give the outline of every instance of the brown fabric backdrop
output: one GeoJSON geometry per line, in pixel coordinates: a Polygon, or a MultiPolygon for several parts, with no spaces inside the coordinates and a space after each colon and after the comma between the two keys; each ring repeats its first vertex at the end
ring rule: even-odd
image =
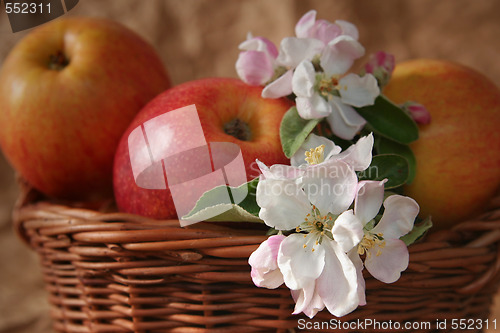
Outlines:
{"type": "MultiPolygon", "coordinates": [[[[98,16],[117,20],[134,30],[155,46],[168,69],[175,84],[199,78],[215,76],[235,76],[234,64],[238,53],[237,47],[249,30],[255,35],[266,36],[277,44],[283,37],[292,35],[294,26],[299,17],[310,9],[317,9],[319,18],[330,20],[343,19],[355,23],[360,31],[360,40],[367,50],[367,54],[382,50],[395,54],[397,61],[411,58],[424,57],[449,59],[472,67],[483,73],[500,86],[500,0],[329,0],[156,0],[80,0],[79,4],[68,15],[98,16]]],[[[12,230],[10,216],[17,189],[13,176],[13,171],[0,153],[0,332],[21,333],[51,332],[48,316],[48,307],[35,255],[18,240],[12,230]]],[[[9,51],[27,32],[12,33],[8,24],[7,16],[1,8],[0,19],[0,59],[2,63],[9,51]]],[[[491,318],[500,318],[500,307],[497,307],[491,318]]]]}

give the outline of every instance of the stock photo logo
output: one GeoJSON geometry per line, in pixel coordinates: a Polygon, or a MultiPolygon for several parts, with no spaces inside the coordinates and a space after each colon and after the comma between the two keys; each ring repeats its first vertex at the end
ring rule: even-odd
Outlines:
{"type": "Polygon", "coordinates": [[[63,15],[73,9],[79,2],[79,0],[47,0],[31,1],[16,0],[12,1],[2,1],[4,9],[8,17],[10,24],[13,33],[29,29],[48,22],[63,15]]]}
{"type": "Polygon", "coordinates": [[[214,213],[213,217],[230,209],[227,204],[237,204],[244,200],[248,192],[234,189],[247,181],[244,163],[240,147],[234,143],[226,142],[211,142],[207,144],[201,125],[195,105],[190,105],[182,108],[167,112],[145,122],[133,130],[128,137],[128,148],[134,181],[138,187],[149,190],[170,190],[174,203],[177,215],[181,220],[181,225],[187,225],[201,221],[191,219],[187,221],[181,219],[191,211],[204,193],[218,186],[230,186],[227,191],[219,191],[215,202],[221,203],[221,210],[214,213]]]}

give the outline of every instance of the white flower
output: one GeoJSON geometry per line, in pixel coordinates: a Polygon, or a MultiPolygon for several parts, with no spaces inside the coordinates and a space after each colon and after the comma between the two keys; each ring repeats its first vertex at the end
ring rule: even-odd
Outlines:
{"type": "Polygon", "coordinates": [[[317,76],[313,65],[309,60],[304,60],[297,67],[291,76],[292,87],[292,91],[296,96],[296,104],[297,110],[301,118],[306,119],[311,119],[326,118],[334,134],[343,139],[350,140],[363,128],[366,122],[355,110],[352,106],[359,107],[373,104],[376,98],[380,93],[375,77],[370,74],[361,77],[355,74],[349,74],[337,80],[333,78],[326,77],[318,81],[317,76]],[[334,96],[333,91],[338,91],[340,97],[334,96]]]}
{"type": "MultiPolygon", "coordinates": [[[[277,256],[277,266],[286,286],[292,290],[292,294],[296,302],[294,313],[304,313],[311,318],[319,311],[326,307],[333,315],[342,316],[352,311],[358,306],[365,303],[364,294],[364,284],[359,263],[359,257],[353,261],[350,253],[357,250],[357,245],[363,237],[363,226],[356,218],[352,210],[348,210],[353,201],[357,188],[357,177],[352,166],[341,160],[330,159],[317,164],[311,163],[304,167],[273,166],[269,168],[259,163],[264,178],[259,181],[256,195],[257,202],[261,209],[259,215],[266,224],[279,230],[289,230],[294,229],[298,232],[281,239],[277,256]]],[[[276,270],[273,251],[268,243],[260,247],[252,257],[252,277],[257,285],[275,287],[281,280],[281,276],[276,270]]]]}
{"type": "MultiPolygon", "coordinates": [[[[289,95],[292,91],[293,73],[303,61],[311,63],[315,59],[319,59],[319,63],[327,75],[339,78],[349,70],[355,60],[363,56],[365,52],[364,48],[358,41],[358,32],[356,27],[351,23],[339,20],[333,23],[323,20],[316,20],[316,11],[312,10],[307,13],[300,19],[295,28],[297,37],[288,37],[281,40],[279,52],[276,58],[275,66],[280,66],[286,69],[285,73],[265,87],[262,93],[263,98],[277,98],[289,95]]],[[[313,102],[323,104],[317,96],[308,96],[313,100],[307,101],[314,106],[319,106],[313,102]]],[[[319,116],[311,114],[307,119],[318,118],[319,116]]],[[[326,110],[322,104],[325,114],[331,114],[326,110]]],[[[303,104],[306,100],[296,101],[303,104]]],[[[311,82],[314,84],[314,77],[311,82]]]]}
{"type": "Polygon", "coordinates": [[[328,224],[326,220],[318,216],[308,234],[292,234],[282,241],[278,255],[278,265],[283,275],[285,284],[291,289],[296,303],[294,314],[302,312],[311,318],[319,311],[326,307],[330,313],[336,316],[342,316],[352,311],[365,301],[359,296],[364,294],[364,286],[360,285],[357,267],[346,253],[358,243],[362,236],[362,230],[359,225],[351,224],[352,211],[348,211],[339,216],[335,221],[334,228],[328,231],[328,224]]]}
{"type": "Polygon", "coordinates": [[[373,228],[369,227],[369,222],[373,220],[379,212],[384,196],[384,185],[385,181],[380,182],[374,181],[363,181],[359,183],[358,193],[355,200],[355,215],[364,227],[364,235],[363,239],[358,246],[358,255],[366,254],[365,262],[365,266],[372,276],[385,283],[391,283],[398,280],[402,272],[408,267],[409,257],[407,245],[398,238],[405,235],[412,230],[415,219],[419,211],[419,205],[411,198],[399,195],[390,195],[384,202],[384,212],[382,218],[373,228]]]}

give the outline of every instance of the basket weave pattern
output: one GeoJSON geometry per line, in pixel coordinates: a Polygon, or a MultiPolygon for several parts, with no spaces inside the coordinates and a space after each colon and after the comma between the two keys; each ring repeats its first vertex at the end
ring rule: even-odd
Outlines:
{"type": "MultiPolygon", "coordinates": [[[[255,287],[251,281],[248,257],[265,238],[265,229],[245,228],[231,228],[229,224],[199,223],[182,229],[177,220],[154,220],[134,215],[113,212],[106,213],[36,200],[32,191],[24,196],[13,214],[19,233],[39,255],[50,303],[55,330],[63,332],[211,332],[297,332],[298,320],[305,317],[291,315],[294,303],[287,288],[272,290],[255,287]]],[[[431,233],[424,241],[410,246],[410,266],[396,283],[387,286],[366,274],[367,305],[359,308],[341,320],[350,320],[370,318],[379,321],[419,322],[426,321],[434,325],[437,319],[471,318],[486,319],[499,280],[500,260],[500,195],[492,201],[488,212],[471,221],[463,222],[450,231],[431,233]]],[[[328,321],[333,318],[328,312],[324,311],[315,317],[314,321],[328,321]]],[[[434,328],[418,332],[433,332],[434,328]]]]}

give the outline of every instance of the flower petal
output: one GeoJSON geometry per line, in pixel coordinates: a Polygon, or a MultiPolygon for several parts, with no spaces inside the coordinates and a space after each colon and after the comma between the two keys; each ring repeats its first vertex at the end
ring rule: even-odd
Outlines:
{"type": "Polygon", "coordinates": [[[306,216],[311,210],[309,202],[305,194],[294,180],[266,179],[258,182],[256,193],[256,199],[257,203],[261,208],[259,216],[268,226],[273,227],[279,230],[288,230],[293,229],[303,223],[306,216]]]}
{"type": "Polygon", "coordinates": [[[262,98],[270,98],[274,99],[290,95],[292,92],[292,83],[293,71],[289,70],[284,74],[264,87],[264,88],[261,94],[262,98]]]}
{"type": "Polygon", "coordinates": [[[316,11],[314,10],[310,10],[300,18],[295,27],[295,32],[297,37],[300,38],[305,38],[310,37],[309,32],[314,25],[316,18],[316,11]]]}
{"type": "Polygon", "coordinates": [[[316,290],[316,281],[311,281],[306,287],[299,290],[291,290],[291,294],[296,303],[293,314],[298,314],[302,312],[310,318],[313,318],[319,311],[323,310],[325,306],[321,298],[316,290]]]}
{"type": "Polygon", "coordinates": [[[241,80],[250,85],[254,85],[255,86],[264,84],[271,79],[274,73],[273,66],[270,60],[268,55],[264,52],[258,51],[245,51],[240,53],[236,63],[236,69],[237,73],[241,80]]]}
{"type": "Polygon", "coordinates": [[[353,167],[355,171],[362,171],[366,169],[370,166],[372,159],[372,152],[374,140],[372,133],[368,135],[360,138],[355,144],[350,146],[348,149],[336,156],[336,158],[345,162],[353,167]]]}
{"type": "Polygon", "coordinates": [[[361,222],[363,226],[373,219],[379,213],[384,197],[384,185],[386,180],[381,181],[360,181],[358,185],[358,189],[355,200],[355,204],[354,209],[355,215],[361,222]]]}
{"type": "Polygon", "coordinates": [[[323,118],[327,116],[331,113],[331,107],[329,103],[322,97],[318,94],[314,93],[312,97],[297,97],[295,101],[298,113],[301,118],[306,119],[316,119],[323,118]]]}
{"type": "Polygon", "coordinates": [[[380,95],[380,90],[376,78],[371,74],[367,74],[362,77],[352,73],[345,76],[339,80],[339,90],[341,97],[343,103],[357,107],[361,107],[374,104],[376,97],[380,95]]]}
{"type": "Polygon", "coordinates": [[[342,30],[340,26],[336,24],[333,24],[325,20],[317,20],[312,28],[311,28],[309,37],[315,38],[322,41],[325,45],[337,37],[342,34],[342,30]]]}
{"type": "Polygon", "coordinates": [[[261,267],[265,268],[265,272],[269,272],[278,268],[277,264],[277,260],[279,248],[281,243],[287,236],[281,235],[273,235],[259,245],[259,246],[250,256],[248,262],[253,267],[261,267]]]}
{"type": "Polygon", "coordinates": [[[307,138],[302,145],[297,151],[291,158],[291,166],[298,166],[306,164],[305,159],[305,153],[311,149],[314,149],[322,145],[325,145],[324,152],[325,161],[326,160],[335,155],[340,154],[341,148],[332,141],[323,136],[319,136],[311,132],[307,138]]]}
{"type": "Polygon", "coordinates": [[[341,35],[332,40],[324,49],[321,56],[320,61],[321,66],[326,74],[330,76],[334,75],[336,76],[345,74],[352,66],[355,60],[363,56],[365,51],[362,45],[358,41],[351,37],[346,35],[341,35]]]}
{"type": "Polygon", "coordinates": [[[362,239],[364,235],[362,222],[354,215],[353,210],[349,210],[344,212],[336,219],[333,227],[331,231],[334,238],[342,250],[347,253],[357,245],[362,239]]]}
{"type": "Polygon", "coordinates": [[[320,54],[324,47],[324,43],[319,40],[311,38],[305,38],[287,37],[282,40],[278,57],[277,56],[276,63],[279,65],[284,66],[288,68],[294,68],[298,66],[301,61],[306,60],[312,60],[315,55],[320,54]]]}
{"type": "Polygon", "coordinates": [[[301,169],[294,166],[291,166],[279,164],[272,165],[271,167],[267,167],[265,164],[258,160],[256,160],[257,165],[262,173],[260,180],[269,179],[290,179],[290,180],[299,178],[303,175],[305,171],[301,169]]]}
{"type": "Polygon", "coordinates": [[[267,53],[271,58],[275,59],[278,55],[278,51],[275,45],[269,39],[262,37],[251,37],[243,42],[239,45],[239,49],[243,51],[259,51],[267,53]]]}
{"type": "Polygon", "coordinates": [[[284,282],[289,289],[296,290],[304,288],[309,284],[320,276],[325,265],[325,250],[323,245],[315,245],[316,239],[315,235],[311,234],[304,235],[295,233],[288,236],[281,244],[278,256],[278,265],[284,277],[284,282]]]}
{"type": "Polygon", "coordinates": [[[359,38],[359,33],[357,27],[353,24],[347,21],[341,20],[336,20],[335,23],[337,25],[341,28],[343,36],[344,35],[346,35],[351,37],[356,40],[360,39],[359,38]]]}
{"type": "Polygon", "coordinates": [[[359,305],[363,306],[366,305],[365,282],[362,271],[363,271],[364,267],[363,262],[360,257],[357,251],[357,247],[353,249],[347,254],[349,258],[353,263],[356,268],[357,274],[358,289],[357,291],[358,293],[359,305]]]}
{"type": "Polygon", "coordinates": [[[265,287],[271,289],[275,289],[284,283],[283,276],[278,268],[277,261],[278,252],[280,244],[286,237],[282,235],[275,235],[269,237],[266,241],[262,242],[258,248],[250,256],[248,261],[252,268],[251,271],[251,276],[255,285],[259,287],[265,287]]]}
{"type": "Polygon", "coordinates": [[[332,159],[317,165],[309,166],[306,170],[304,175],[301,179],[303,188],[310,202],[316,206],[320,211],[323,216],[329,213],[340,214],[347,210],[352,203],[356,193],[358,180],[355,171],[348,165],[341,161],[336,161],[332,159]]]}
{"type": "Polygon", "coordinates": [[[329,241],[325,246],[325,265],[321,276],[317,279],[316,284],[317,291],[329,312],[338,317],[344,316],[357,308],[359,304],[357,270],[354,264],[338,245],[335,241],[329,241]]]}
{"type": "Polygon", "coordinates": [[[292,90],[295,95],[299,97],[312,97],[314,93],[315,77],[316,73],[313,64],[307,60],[303,60],[297,67],[293,73],[292,82],[292,90]]]}
{"type": "Polygon", "coordinates": [[[382,233],[385,240],[386,239],[398,239],[410,232],[413,228],[414,223],[419,211],[419,206],[415,200],[409,197],[398,195],[391,195],[384,202],[385,211],[379,223],[372,229],[372,233],[382,233]]]}
{"type": "Polygon", "coordinates": [[[365,262],[365,266],[372,276],[385,283],[392,283],[396,281],[400,278],[401,272],[407,269],[409,261],[409,256],[407,246],[403,241],[396,239],[385,239],[385,246],[382,250],[378,245],[369,250],[365,262]]]}
{"type": "Polygon", "coordinates": [[[339,137],[346,140],[350,140],[365,126],[366,122],[352,107],[345,104],[337,97],[333,96],[330,101],[330,105],[332,110],[331,114],[326,119],[330,126],[334,134],[339,137]]]}

